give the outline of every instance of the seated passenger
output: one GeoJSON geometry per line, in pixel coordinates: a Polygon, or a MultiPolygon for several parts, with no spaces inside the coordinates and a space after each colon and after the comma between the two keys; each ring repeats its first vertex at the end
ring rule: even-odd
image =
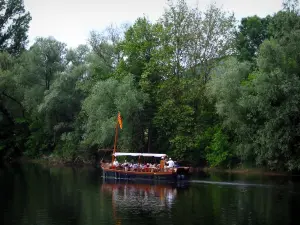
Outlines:
{"type": "Polygon", "coordinates": [[[133,169],[137,169],[138,168],[138,164],[133,164],[133,169]]]}
{"type": "Polygon", "coordinates": [[[126,159],[123,164],[121,165],[125,167],[128,166],[128,163],[126,159]]]}

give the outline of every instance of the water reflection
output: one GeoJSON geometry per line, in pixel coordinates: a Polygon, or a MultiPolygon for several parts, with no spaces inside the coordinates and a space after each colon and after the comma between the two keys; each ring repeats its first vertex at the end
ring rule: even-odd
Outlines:
{"type": "Polygon", "coordinates": [[[50,168],[33,165],[22,165],[22,166],[6,169],[0,176],[0,212],[1,224],[8,225],[12,224],[21,225],[60,225],[64,224],[81,225],[107,224],[138,225],[154,224],[163,225],[201,224],[218,225],[281,225],[300,224],[298,212],[300,207],[300,184],[294,181],[284,182],[280,179],[279,187],[275,182],[265,182],[269,186],[253,185],[225,185],[219,182],[228,182],[261,183],[254,178],[228,179],[210,176],[211,183],[193,183],[188,186],[183,185],[175,186],[163,184],[141,184],[127,183],[103,182],[100,171],[94,169],[76,168],[50,168]]]}
{"type": "Polygon", "coordinates": [[[113,204],[114,204],[121,209],[131,211],[136,209],[140,211],[148,212],[152,214],[155,214],[167,209],[171,209],[173,203],[174,203],[177,193],[177,188],[170,185],[156,184],[157,185],[146,184],[124,183],[106,183],[101,184],[101,191],[107,194],[111,195],[113,204]]]}
{"type": "MultiPolygon", "coordinates": [[[[111,208],[113,217],[113,221],[117,224],[169,224],[172,220],[172,208],[176,200],[179,188],[176,186],[165,184],[146,184],[111,182],[106,182],[101,185],[101,193],[112,199],[111,208]]],[[[185,189],[188,186],[184,186],[185,189]]]]}

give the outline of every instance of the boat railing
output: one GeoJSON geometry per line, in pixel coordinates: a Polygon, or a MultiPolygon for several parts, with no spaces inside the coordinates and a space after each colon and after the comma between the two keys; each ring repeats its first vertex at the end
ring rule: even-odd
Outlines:
{"type": "Polygon", "coordinates": [[[147,172],[151,173],[156,172],[175,172],[176,169],[172,168],[168,168],[150,167],[131,167],[119,165],[119,166],[112,165],[111,163],[102,163],[101,166],[106,169],[111,169],[121,171],[138,172],[147,172]]]}

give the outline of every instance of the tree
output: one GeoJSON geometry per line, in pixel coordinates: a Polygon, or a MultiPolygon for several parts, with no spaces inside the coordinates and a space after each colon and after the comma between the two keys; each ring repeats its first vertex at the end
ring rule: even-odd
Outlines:
{"type": "Polygon", "coordinates": [[[152,67],[159,68],[163,71],[156,95],[157,109],[153,121],[158,133],[157,137],[160,144],[157,146],[180,159],[188,159],[197,164],[204,158],[204,150],[210,144],[211,138],[206,138],[205,132],[210,126],[214,127],[218,120],[215,116],[213,106],[208,100],[205,94],[205,84],[210,78],[210,72],[215,64],[228,54],[232,54],[233,50],[234,30],[234,17],[218,8],[214,5],[210,5],[206,11],[201,12],[196,8],[189,8],[184,1],[178,1],[175,3],[171,3],[161,20],[162,26],[159,35],[159,47],[154,51],[153,58],[151,62],[152,67]]]}
{"type": "Polygon", "coordinates": [[[45,96],[42,103],[38,107],[39,114],[44,116],[44,122],[50,134],[53,138],[53,146],[56,154],[66,158],[75,155],[76,151],[79,147],[79,143],[81,139],[77,132],[83,124],[78,124],[79,116],[81,109],[81,103],[84,99],[84,95],[80,89],[76,88],[78,82],[87,69],[83,66],[77,66],[59,74],[51,86],[49,90],[45,92],[45,96]],[[72,143],[71,147],[67,146],[72,143]]]}
{"type": "Polygon", "coordinates": [[[0,143],[0,162],[3,158],[7,159],[15,154],[20,155],[24,145],[24,138],[28,135],[27,122],[27,116],[25,108],[22,102],[23,98],[22,91],[18,84],[16,74],[16,66],[18,62],[15,58],[10,55],[6,53],[0,53],[0,120],[0,132],[1,136],[0,143]]]}
{"type": "Polygon", "coordinates": [[[256,128],[255,120],[258,119],[254,117],[239,104],[239,100],[243,94],[243,85],[249,76],[250,81],[252,77],[248,75],[251,73],[251,65],[246,62],[240,62],[235,58],[229,58],[220,63],[212,72],[212,78],[207,85],[206,94],[215,105],[216,113],[219,115],[222,122],[222,128],[233,131],[234,142],[239,143],[243,142],[244,154],[239,154],[244,161],[253,153],[247,144],[253,140],[253,135],[256,128]],[[247,155],[247,157],[243,156],[247,155]]]}
{"type": "Polygon", "coordinates": [[[224,125],[234,131],[238,154],[245,160],[255,161],[257,165],[264,166],[273,169],[300,170],[299,138],[300,133],[299,126],[299,110],[300,94],[299,90],[300,80],[300,70],[298,64],[296,63],[299,59],[298,50],[295,46],[299,46],[300,40],[300,34],[298,30],[288,34],[279,41],[273,39],[264,41],[260,48],[257,63],[258,70],[251,72],[246,64],[232,61],[226,62],[220,71],[221,76],[215,76],[210,83],[210,93],[215,97],[217,112],[224,120],[224,125]]]}
{"type": "Polygon", "coordinates": [[[84,143],[91,147],[95,145],[106,148],[111,148],[113,144],[116,122],[116,118],[118,111],[120,111],[124,122],[124,126],[120,136],[119,146],[124,149],[131,150],[136,149],[140,150],[142,147],[142,140],[140,138],[136,138],[135,133],[136,135],[135,129],[139,122],[139,114],[143,109],[144,102],[147,100],[147,96],[141,91],[135,88],[132,76],[127,76],[119,81],[113,78],[103,81],[99,81],[93,88],[92,92],[85,100],[83,104],[83,111],[87,117],[87,121],[85,125],[84,143]]]}
{"type": "Polygon", "coordinates": [[[293,30],[299,29],[300,27],[299,7],[298,0],[288,0],[283,2],[283,9],[271,16],[269,15],[264,18],[261,18],[257,16],[246,17],[241,20],[241,24],[239,26],[239,30],[236,34],[236,47],[237,51],[238,59],[242,61],[245,60],[253,62],[258,54],[258,50],[263,41],[267,39],[274,38],[279,39],[281,38],[293,30]]]}
{"type": "Polygon", "coordinates": [[[29,22],[31,21],[31,17],[29,13],[25,11],[23,0],[1,0],[0,5],[0,51],[6,51],[10,53],[15,55],[20,54],[21,51],[24,50],[27,42],[27,32],[29,28],[29,22]]]}
{"type": "Polygon", "coordinates": [[[165,12],[161,20],[164,27],[164,31],[163,35],[161,39],[164,49],[162,50],[169,52],[171,55],[170,61],[172,70],[170,75],[174,75],[179,77],[182,76],[185,66],[187,58],[187,52],[188,42],[190,37],[189,32],[189,28],[192,21],[191,14],[186,2],[182,0],[175,1],[177,2],[171,1],[169,3],[169,8],[165,12]]]}
{"type": "Polygon", "coordinates": [[[124,24],[124,25],[120,27],[116,27],[112,25],[108,26],[104,31],[100,33],[95,31],[92,31],[90,35],[89,42],[90,46],[91,46],[93,51],[106,65],[112,69],[116,66],[121,59],[121,52],[117,46],[121,42],[123,38],[122,36],[125,31],[126,31],[127,27],[128,26],[124,24]]]}
{"type": "MultiPolygon", "coordinates": [[[[299,126],[300,119],[299,114],[300,93],[298,88],[300,84],[300,69],[296,62],[299,60],[298,49],[294,46],[299,46],[300,40],[300,32],[298,30],[285,35],[288,37],[282,39],[279,43],[275,40],[267,41],[261,46],[260,55],[258,59],[259,71],[253,82],[249,98],[255,100],[254,104],[258,107],[256,110],[260,120],[260,126],[257,132],[257,137],[256,142],[261,148],[256,150],[257,157],[256,159],[258,164],[267,164],[270,168],[277,169],[300,170],[299,137],[300,133],[299,126]]],[[[245,98],[244,104],[250,108],[251,102],[245,98]]]]}
{"type": "Polygon", "coordinates": [[[288,34],[294,30],[296,30],[300,29],[300,17],[298,0],[286,0],[288,1],[284,1],[284,6],[283,10],[280,11],[275,14],[272,18],[269,25],[268,29],[271,36],[277,39],[280,39],[288,34]]]}
{"type": "Polygon", "coordinates": [[[139,83],[142,78],[142,75],[146,69],[147,65],[150,61],[153,55],[153,52],[157,46],[157,33],[154,32],[155,26],[150,23],[146,18],[138,18],[134,24],[125,32],[125,36],[123,41],[119,43],[118,49],[123,53],[123,59],[116,71],[126,71],[134,76],[136,82],[139,83]]]}
{"type": "Polygon", "coordinates": [[[175,4],[172,0],[161,20],[165,30],[161,40],[163,45],[162,49],[172,55],[170,59],[171,68],[172,68],[171,74],[177,76],[189,75],[201,77],[204,83],[208,81],[209,77],[209,73],[215,63],[222,58],[233,53],[234,47],[235,17],[230,14],[217,7],[213,4],[208,7],[206,11],[202,12],[195,8],[189,8],[184,0],[178,0],[175,4]]]}
{"type": "Polygon", "coordinates": [[[21,0],[8,0],[6,1],[2,0],[0,3],[0,65],[0,132],[1,136],[0,143],[0,161],[4,158],[6,159],[12,156],[16,153],[19,155],[23,148],[25,138],[28,134],[28,130],[26,129],[27,123],[25,116],[25,108],[22,102],[23,97],[21,89],[18,84],[16,73],[17,61],[12,55],[18,55],[24,50],[27,42],[27,32],[29,28],[29,24],[31,17],[29,13],[25,11],[23,1],[21,0]],[[6,52],[13,54],[9,55],[6,52]]]}
{"type": "Polygon", "coordinates": [[[71,64],[70,66],[78,66],[85,63],[87,60],[88,55],[89,57],[90,51],[90,50],[88,46],[86,45],[80,45],[75,49],[68,49],[65,57],[68,64],[68,65],[71,64]]]}
{"type": "MultiPolygon", "coordinates": [[[[122,41],[123,35],[122,31],[126,29],[125,25],[121,28],[111,25],[101,32],[92,31],[89,38],[88,43],[88,48],[92,50],[88,52],[85,50],[86,55],[84,56],[87,69],[85,76],[80,83],[81,89],[87,94],[89,94],[95,84],[96,83],[101,80],[105,80],[113,76],[117,66],[122,57],[122,53],[118,46],[121,41],[122,41]]],[[[81,47],[76,50],[78,51],[82,51],[84,47],[81,47]]],[[[70,57],[72,52],[70,51],[66,58],[70,57]]]]}
{"type": "Polygon", "coordinates": [[[27,112],[30,116],[30,123],[29,127],[31,132],[30,136],[27,141],[27,149],[34,154],[36,150],[49,150],[54,147],[52,126],[46,115],[38,110],[39,106],[44,100],[45,94],[47,94],[59,73],[63,71],[66,67],[65,54],[66,53],[65,44],[59,42],[52,38],[38,38],[32,47],[19,58],[19,62],[16,71],[17,81],[21,90],[22,88],[22,103],[27,112]]]}
{"type": "Polygon", "coordinates": [[[51,83],[53,80],[56,73],[63,71],[66,65],[65,59],[66,49],[66,45],[58,41],[51,37],[47,38],[37,38],[36,42],[33,45],[25,56],[27,56],[30,64],[28,69],[31,69],[30,74],[34,74],[34,76],[38,76],[35,79],[39,80],[40,84],[44,86],[46,90],[49,90],[51,83]]]}
{"type": "Polygon", "coordinates": [[[156,57],[156,51],[159,45],[159,30],[161,26],[157,24],[152,24],[145,18],[138,18],[134,24],[126,30],[124,40],[119,45],[119,49],[121,50],[123,57],[116,69],[115,73],[115,77],[119,79],[124,75],[131,74],[134,78],[135,86],[143,92],[147,94],[150,100],[145,103],[143,112],[140,115],[140,122],[136,128],[137,135],[144,141],[144,150],[150,152],[154,149],[157,149],[156,135],[156,131],[153,126],[152,121],[157,109],[156,94],[159,84],[162,80],[163,72],[158,65],[162,62],[160,58],[156,57]]]}
{"type": "Polygon", "coordinates": [[[216,64],[220,60],[230,55],[234,54],[234,43],[235,23],[236,21],[234,15],[219,8],[214,4],[210,4],[205,12],[201,12],[196,9],[192,11],[192,25],[190,29],[190,34],[192,38],[189,44],[189,52],[188,56],[189,60],[188,64],[189,66],[188,70],[195,76],[201,77],[205,84],[210,78],[210,72],[216,64]]]}
{"type": "Polygon", "coordinates": [[[220,127],[217,127],[215,132],[214,133],[212,138],[211,145],[206,148],[205,151],[206,151],[206,155],[205,156],[210,166],[214,167],[219,166],[225,166],[230,167],[230,162],[228,161],[232,159],[232,154],[230,150],[230,144],[229,144],[227,135],[225,134],[224,133],[220,127]]]}
{"type": "Polygon", "coordinates": [[[261,18],[257,16],[253,16],[251,17],[243,18],[240,25],[239,26],[239,30],[236,34],[236,46],[238,55],[238,59],[242,61],[246,60],[247,61],[253,61],[256,56],[257,56],[258,50],[260,46],[264,40],[270,38],[270,34],[268,30],[268,28],[271,18],[270,16],[264,17],[266,18],[261,18]]]}

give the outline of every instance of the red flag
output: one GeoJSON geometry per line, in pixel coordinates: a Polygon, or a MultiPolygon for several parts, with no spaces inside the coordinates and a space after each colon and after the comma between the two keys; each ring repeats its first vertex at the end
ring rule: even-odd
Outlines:
{"type": "Polygon", "coordinates": [[[120,128],[121,130],[122,128],[122,119],[119,111],[118,116],[118,121],[120,128]]]}

